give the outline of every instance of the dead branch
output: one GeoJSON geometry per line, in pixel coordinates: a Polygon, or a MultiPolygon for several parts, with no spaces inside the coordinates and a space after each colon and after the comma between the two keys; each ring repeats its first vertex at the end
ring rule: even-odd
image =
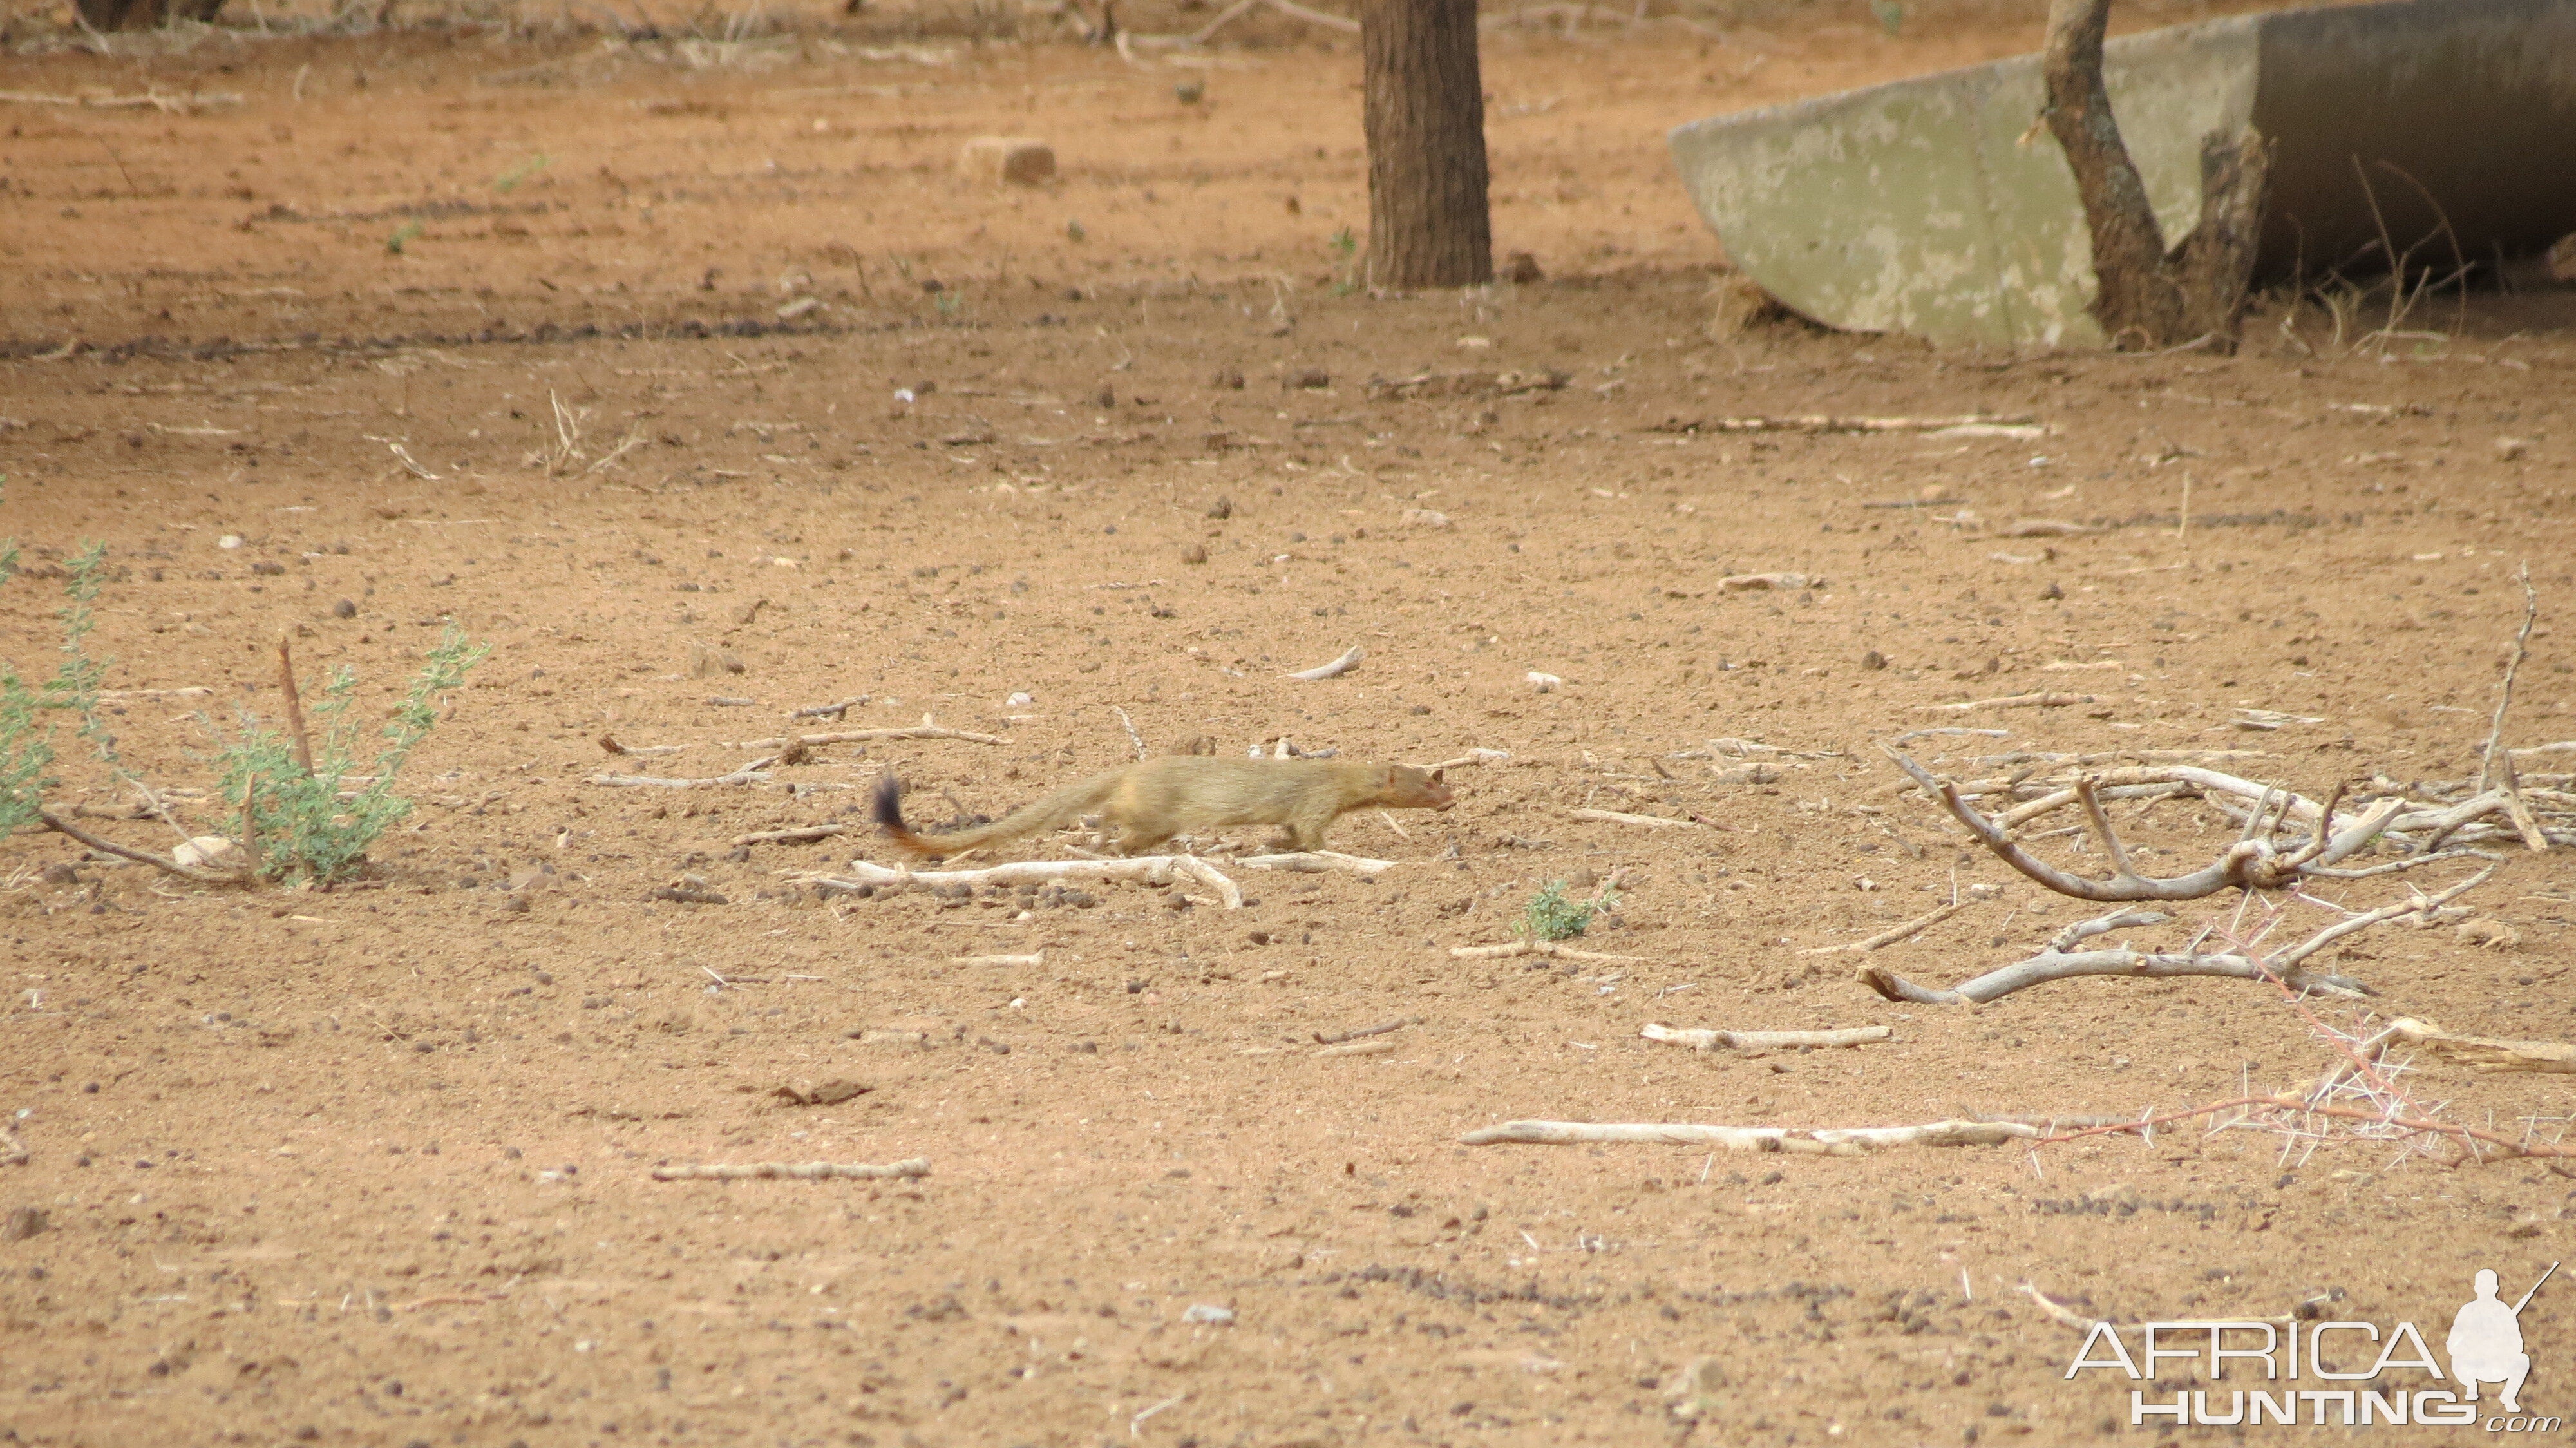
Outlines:
{"type": "Polygon", "coordinates": [[[2039,691],[2025,694],[1951,703],[1916,706],[1927,711],[1970,712],[1983,710],[2022,707],[2056,708],[2097,702],[2095,696],[2058,692],[2039,691]]]}
{"type": "Polygon", "coordinates": [[[1952,901],[1927,914],[1861,941],[1799,951],[1803,957],[1843,952],[1867,952],[1907,939],[1977,902],[1969,899],[1952,901]]]}
{"type": "Polygon", "coordinates": [[[920,725],[852,731],[841,731],[729,743],[726,747],[750,749],[784,748],[792,743],[800,743],[809,747],[828,744],[898,739],[945,739],[997,745],[1007,742],[1003,737],[937,726],[926,716],[920,725]]]}
{"type": "Polygon", "coordinates": [[[613,787],[655,787],[679,789],[764,784],[772,782],[772,776],[764,771],[761,766],[771,762],[764,760],[721,776],[702,778],[672,778],[604,773],[590,777],[588,783],[613,787]]]}
{"type": "Polygon", "coordinates": [[[1588,808],[1579,808],[1568,811],[1569,818],[1580,821],[1628,824],[1656,828],[1704,828],[1696,821],[1588,808]]]}
{"type": "Polygon", "coordinates": [[[1291,672],[1286,677],[1309,681],[1321,681],[1337,677],[1347,672],[1364,658],[1364,651],[1358,646],[1354,646],[1339,657],[1327,663],[1307,670],[1291,672]]]}
{"type": "Polygon", "coordinates": [[[292,664],[290,640],[281,633],[278,644],[281,688],[286,716],[295,748],[296,759],[304,775],[309,779],[313,774],[312,753],[299,691],[292,664]]]}
{"type": "Polygon", "coordinates": [[[1175,873],[1187,876],[1214,892],[1223,908],[1230,910],[1243,908],[1244,899],[1240,889],[1226,876],[1195,855],[1172,856],[1172,866],[1175,873]]]}
{"type": "Polygon", "coordinates": [[[1117,715],[1135,750],[1137,760],[1142,761],[1149,757],[1150,751],[1142,737],[1136,730],[1130,717],[1123,707],[1113,706],[1113,712],[1117,715]]]}
{"type": "Polygon", "coordinates": [[[931,1168],[927,1158],[915,1158],[888,1164],[839,1164],[826,1162],[792,1163],[777,1162],[734,1165],[657,1166],[651,1173],[654,1180],[734,1180],[769,1179],[820,1180],[850,1179],[861,1180],[912,1179],[927,1176],[931,1168]]]}
{"type": "Polygon", "coordinates": [[[1453,947],[1449,954],[1456,959],[1494,959],[1533,955],[1563,959],[1580,963],[1597,964],[1641,963],[1646,957],[1609,954],[1572,948],[1553,941],[1521,940],[1505,944],[1453,947]]]}
{"type": "MultiPolygon", "coordinates": [[[[1964,802],[1955,784],[1937,779],[1903,752],[1889,750],[1895,762],[1929,792],[1934,793],[1982,845],[2019,872],[2058,893],[2102,903],[2196,900],[2230,887],[2265,891],[2293,885],[2306,875],[2328,869],[2380,836],[2397,814],[2384,801],[2338,834],[2327,833],[2333,802],[2317,811],[2314,837],[2305,845],[2285,855],[2257,827],[2270,811],[2260,802],[2244,836],[2206,867],[2183,877],[2149,878],[2137,874],[2099,799],[2099,780],[2087,776],[2072,788],[2113,869],[2110,880],[2093,880],[2076,876],[2032,857],[2008,836],[2004,826],[1964,802]]],[[[2211,774],[2215,772],[2173,769],[2171,774],[2211,774]]]]}
{"type": "Polygon", "coordinates": [[[1861,966],[1855,976],[1884,999],[1922,1004],[1981,1004],[2038,984],[2089,975],[2113,975],[2140,978],[2211,976],[2260,981],[2276,979],[2293,991],[2351,995],[2370,994],[2362,983],[2342,976],[2301,971],[2299,963],[2334,942],[2372,926],[2408,915],[2426,916],[2485,881],[2494,872],[2493,865],[2431,896],[2419,896],[2336,922],[2289,949],[2268,956],[2246,951],[2207,955],[2197,951],[2146,953],[2125,949],[2074,952],[2079,942],[2111,931],[2164,924],[2171,918],[2159,912],[2124,910],[2066,928],[2037,954],[1944,991],[1912,984],[1879,965],[1861,966]]]}
{"type": "Polygon", "coordinates": [[[2383,1034],[2483,1073],[2533,1072],[2576,1073],[2576,1045],[2562,1042],[2524,1041],[2456,1035],[2422,1019],[2403,1018],[2389,1024],[2383,1034]]]}
{"type": "Polygon", "coordinates": [[[1698,431],[1733,433],[1772,432],[1847,433],[1915,433],[1941,431],[1948,428],[1997,425],[2020,426],[2036,421],[2030,414],[2003,415],[1973,414],[1948,417],[1859,416],[1814,415],[1723,417],[1711,420],[1696,420],[1662,429],[1681,432],[1698,431]]]}
{"type": "Polygon", "coordinates": [[[1337,1045],[1364,1038],[1388,1034],[1415,1023],[1413,1017],[1399,1016],[1376,1024],[1330,1035],[1314,1032],[1314,1039],[1317,1044],[1326,1046],[1337,1045]]]}
{"type": "Polygon", "coordinates": [[[795,719],[818,717],[845,718],[848,709],[868,702],[871,696],[862,694],[835,703],[804,707],[794,711],[789,717],[795,719]]]}
{"type": "Polygon", "coordinates": [[[1216,891],[1229,909],[1240,907],[1241,893],[1228,878],[1197,857],[1165,855],[1102,860],[1017,861],[978,869],[913,870],[881,866],[865,861],[852,861],[850,877],[811,875],[797,877],[825,889],[854,890],[864,885],[1000,885],[1077,879],[1136,882],[1160,887],[1172,884],[1175,874],[1188,877],[1216,891]]]}
{"type": "Polygon", "coordinates": [[[1421,767],[1434,772],[1450,768],[1503,763],[1511,758],[1509,751],[1479,747],[1471,749],[1464,755],[1421,767]]]}
{"type": "Polygon", "coordinates": [[[1394,868],[1399,862],[1352,856],[1331,851],[1279,853],[1242,857],[1231,862],[1242,868],[1311,873],[1339,870],[1364,875],[1375,875],[1394,868]]]}
{"type": "Polygon", "coordinates": [[[1690,1047],[1704,1053],[1720,1047],[1748,1051],[1818,1047],[1848,1047],[1891,1041],[1893,1028],[1882,1026],[1804,1031],[1741,1031],[1671,1027],[1651,1021],[1642,1027],[1639,1034],[1649,1040],[1690,1047]]]}
{"type": "Polygon", "coordinates": [[[1398,1042],[1385,1039],[1375,1039],[1326,1046],[1309,1053],[1313,1058],[1329,1058],[1367,1056],[1392,1053],[1400,1048],[1398,1042]]]}
{"type": "Polygon", "coordinates": [[[2521,791],[2511,753],[2502,747],[2502,737],[2518,671],[2527,654],[2527,646],[2537,617],[2537,600],[2526,562],[2516,575],[2526,596],[2526,613],[2514,639],[2504,671],[2479,778],[2481,790],[2502,790],[2506,809],[2526,848],[2535,853],[2546,853],[2550,843],[2521,791]]]}
{"type": "Polygon", "coordinates": [[[807,843],[836,836],[846,832],[852,827],[842,824],[819,825],[745,834],[735,838],[732,843],[737,847],[776,843],[807,843]]]}
{"type": "Polygon", "coordinates": [[[2161,349],[2211,339],[2233,352],[2250,283],[2269,157],[2260,135],[2249,127],[2235,138],[2212,134],[2202,138],[2202,215],[2196,228],[2168,252],[2147,192],[2123,141],[2103,77],[2103,46],[2110,0],[2051,0],[2043,65],[2046,122],[2065,154],[2084,208],[2098,289],[2090,309],[2113,346],[2161,349]]]}
{"type": "Polygon", "coordinates": [[[2018,1123],[1954,1120],[1906,1126],[1837,1128],[1748,1127],[1688,1124],[1603,1124],[1553,1121],[1515,1121],[1467,1133],[1459,1139],[1465,1145],[1520,1144],[1650,1143],[1749,1151],[1856,1156],[1869,1150],[1904,1145],[1958,1146],[1999,1144],[2041,1137],[2040,1129],[2018,1123]]]}
{"type": "Polygon", "coordinates": [[[239,884],[248,882],[252,877],[248,871],[229,873],[210,871],[181,863],[172,858],[128,847],[88,832],[41,808],[37,816],[43,825],[101,853],[157,868],[180,877],[208,884],[239,884]]]}
{"type": "Polygon", "coordinates": [[[1018,954],[1000,954],[958,957],[952,958],[952,963],[963,965],[983,966],[1037,967],[1043,965],[1044,950],[1032,953],[1018,954]]]}

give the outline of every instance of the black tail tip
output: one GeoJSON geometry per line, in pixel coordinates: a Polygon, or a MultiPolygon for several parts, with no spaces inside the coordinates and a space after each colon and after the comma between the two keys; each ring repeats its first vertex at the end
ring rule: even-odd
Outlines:
{"type": "Polygon", "coordinates": [[[872,818],[877,825],[891,830],[902,831],[907,829],[900,812],[901,785],[890,771],[877,781],[872,794],[872,818]]]}

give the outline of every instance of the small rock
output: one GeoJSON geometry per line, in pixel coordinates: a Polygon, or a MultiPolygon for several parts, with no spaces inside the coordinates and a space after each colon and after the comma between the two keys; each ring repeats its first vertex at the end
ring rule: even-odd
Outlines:
{"type": "Polygon", "coordinates": [[[334,617],[342,619],[354,618],[358,610],[353,600],[344,598],[337,601],[332,608],[332,613],[334,617]]]}
{"type": "Polygon", "coordinates": [[[1436,510],[1420,508],[1405,509],[1400,519],[1405,525],[1439,529],[1451,527],[1451,520],[1444,514],[1436,510]]]}
{"type": "Polygon", "coordinates": [[[1219,367],[1212,376],[1210,386],[1218,390],[1242,390],[1245,386],[1245,376],[1239,368],[1231,367],[1219,367]]]}
{"type": "Polygon", "coordinates": [[[238,843],[228,838],[210,835],[193,838],[177,846],[172,852],[172,859],[183,866],[220,871],[239,871],[247,868],[249,861],[246,853],[238,843]]]}
{"type": "Polygon", "coordinates": [[[2045,601],[2059,601],[2064,599],[2065,595],[2063,589],[2059,584],[2053,582],[2041,593],[2040,598],[2045,601]]]}
{"type": "Polygon", "coordinates": [[[1821,579],[1811,579],[1807,575],[1791,572],[1772,572],[1729,576],[1719,580],[1720,590],[1727,592],[1782,590],[1796,590],[1822,583],[1821,579]]]}
{"type": "Polygon", "coordinates": [[[1525,675],[1526,680],[1540,693],[1550,693],[1563,686],[1564,682],[1561,677],[1542,672],[1532,671],[1525,675]]]}
{"type": "Polygon", "coordinates": [[[1174,88],[1175,99],[1181,104],[1190,105],[1198,104],[1205,96],[1205,81],[1198,77],[1188,77],[1179,81],[1174,88]]]}
{"type": "Polygon", "coordinates": [[[2510,461],[2517,460],[2525,456],[2529,450],[2531,443],[2529,439],[2514,437],[2500,437],[2495,440],[2493,447],[2495,454],[2499,460],[2510,461]]]}
{"type": "Polygon", "coordinates": [[[47,1230],[49,1225],[47,1213],[35,1207],[21,1206],[11,1210],[4,1219],[0,1219],[0,1242],[16,1242],[30,1239],[47,1230]]]}
{"type": "Polygon", "coordinates": [[[780,320],[792,320],[823,309],[825,305],[820,298],[808,295],[799,297],[776,308],[775,315],[780,320]]]}
{"type": "Polygon", "coordinates": [[[1283,378],[1283,389],[1321,390],[1330,387],[1330,375],[1322,368],[1306,367],[1289,370],[1283,378]]]}
{"type": "Polygon", "coordinates": [[[56,862],[46,865],[41,873],[42,882],[51,885],[72,885],[81,883],[81,877],[76,867],[62,862],[56,862]]]}
{"type": "Polygon", "coordinates": [[[1512,251],[1508,256],[1502,271],[1502,279],[1516,285],[1529,285],[1543,280],[1543,272],[1532,254],[1526,251],[1512,251]]]}
{"type": "Polygon", "coordinates": [[[1236,1321],[1236,1315],[1232,1310],[1221,1306],[1208,1304],[1197,1304],[1186,1309],[1183,1315],[1185,1321],[1196,1324],[1215,1325],[1231,1325],[1236,1321]]]}
{"type": "Polygon", "coordinates": [[[1202,544],[1192,543],[1182,548],[1180,557],[1185,564],[1204,564],[1208,558],[1208,552],[1202,544]]]}
{"type": "Polygon", "coordinates": [[[969,179],[989,184],[1035,185],[1055,177],[1057,169],[1056,156],[1049,145],[1035,138],[988,136],[970,139],[961,150],[958,170],[969,179]]]}
{"type": "Polygon", "coordinates": [[[1207,507],[1206,514],[1211,519],[1226,520],[1231,518],[1234,509],[1229,496],[1220,495],[1207,507]]]}
{"type": "Polygon", "coordinates": [[[217,541],[217,545],[220,549],[231,550],[240,548],[244,541],[239,535],[224,534],[217,541]]]}
{"type": "Polygon", "coordinates": [[[1879,671],[1888,668],[1888,659],[1879,651],[1873,648],[1866,651],[1860,661],[1860,667],[1865,671],[1879,671]]]}
{"type": "Polygon", "coordinates": [[[747,665],[734,653],[693,640],[690,645],[688,670],[692,677],[710,677],[746,672],[747,665]]]}
{"type": "Polygon", "coordinates": [[[1116,407],[1116,396],[1113,388],[1104,384],[1099,390],[1093,400],[1096,407],[1105,410],[1116,407]]]}

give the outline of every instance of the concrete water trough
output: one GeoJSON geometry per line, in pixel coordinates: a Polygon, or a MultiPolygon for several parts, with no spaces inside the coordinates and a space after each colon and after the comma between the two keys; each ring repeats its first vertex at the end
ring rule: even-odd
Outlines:
{"type": "MultiPolygon", "coordinates": [[[[2170,244],[2198,223],[2200,138],[2254,126],[2274,144],[2257,282],[2386,272],[2390,249],[2440,269],[2531,254],[2576,229],[2576,0],[2402,0],[2224,18],[2112,40],[2104,69],[2115,113],[2170,244]]],[[[2082,207],[2062,152],[2039,118],[2044,89],[2036,54],[1676,127],[1668,137],[1682,180],[1736,268],[1791,309],[1832,327],[1917,334],[1944,345],[2100,345],[2101,333],[2085,310],[2095,290],[2082,207]]]]}

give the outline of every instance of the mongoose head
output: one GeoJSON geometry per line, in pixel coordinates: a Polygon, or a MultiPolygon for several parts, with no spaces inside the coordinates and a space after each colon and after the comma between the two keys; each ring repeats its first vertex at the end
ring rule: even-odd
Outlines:
{"type": "Polygon", "coordinates": [[[1444,781],[1445,771],[1425,771],[1415,766],[1395,765],[1389,768],[1388,786],[1390,791],[1403,797],[1409,805],[1447,811],[1454,803],[1454,797],[1444,781]]]}

